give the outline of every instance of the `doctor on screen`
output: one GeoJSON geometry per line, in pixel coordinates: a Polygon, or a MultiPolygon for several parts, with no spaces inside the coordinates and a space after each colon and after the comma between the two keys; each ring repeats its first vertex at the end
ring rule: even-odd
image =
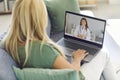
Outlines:
{"type": "Polygon", "coordinates": [[[82,39],[83,39],[91,40],[91,35],[90,31],[88,27],[87,20],[85,18],[81,18],[80,23],[80,25],[76,26],[76,28],[74,32],[74,36],[78,37],[82,39]]]}

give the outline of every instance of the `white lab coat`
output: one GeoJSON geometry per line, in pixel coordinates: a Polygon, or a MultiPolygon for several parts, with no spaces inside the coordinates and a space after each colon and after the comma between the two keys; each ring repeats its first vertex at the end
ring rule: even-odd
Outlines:
{"type": "Polygon", "coordinates": [[[76,29],[74,31],[74,36],[80,35],[79,34],[87,36],[85,38],[85,39],[90,40],[91,40],[91,34],[89,29],[87,27],[87,30],[81,26],[80,25],[76,26],[76,29]]]}

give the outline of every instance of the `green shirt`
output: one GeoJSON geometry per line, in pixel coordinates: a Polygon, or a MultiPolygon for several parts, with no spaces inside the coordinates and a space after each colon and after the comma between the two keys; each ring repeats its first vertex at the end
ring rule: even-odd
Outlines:
{"type": "MultiPolygon", "coordinates": [[[[54,47],[49,44],[43,44],[42,49],[40,49],[41,43],[42,42],[37,41],[33,41],[35,42],[32,42],[31,50],[29,52],[29,56],[26,64],[25,67],[40,68],[53,68],[53,63],[54,65],[55,60],[59,55],[60,54],[54,47]]],[[[25,59],[25,55],[26,57],[25,52],[25,46],[19,46],[18,51],[20,58],[21,64],[23,64],[25,59]]]]}
{"type": "MultiPolygon", "coordinates": [[[[40,50],[41,42],[37,41],[34,41],[32,44],[28,59],[26,65],[24,67],[39,68],[53,68],[53,63],[54,65],[55,60],[60,54],[54,47],[49,44],[45,44],[42,46],[42,50],[41,48],[40,50]]],[[[18,51],[20,58],[21,64],[23,64],[25,59],[25,46],[19,46],[18,51]]],[[[84,80],[84,77],[80,71],[80,80],[84,80]]]]}

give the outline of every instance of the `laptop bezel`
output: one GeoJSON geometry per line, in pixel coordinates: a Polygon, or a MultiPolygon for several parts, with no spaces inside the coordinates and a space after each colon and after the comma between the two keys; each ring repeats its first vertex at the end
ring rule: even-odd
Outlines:
{"type": "Polygon", "coordinates": [[[64,27],[64,38],[67,39],[77,40],[78,41],[90,44],[98,47],[101,48],[103,47],[104,40],[106,27],[106,20],[105,19],[101,19],[99,18],[86,15],[82,14],[69,11],[66,11],[65,14],[64,27]],[[88,41],[78,38],[76,38],[76,37],[65,34],[66,32],[65,33],[66,29],[65,31],[66,25],[66,17],[67,13],[68,13],[80,16],[87,17],[93,19],[94,19],[105,22],[104,27],[104,33],[103,37],[102,44],[97,43],[88,41]]]}

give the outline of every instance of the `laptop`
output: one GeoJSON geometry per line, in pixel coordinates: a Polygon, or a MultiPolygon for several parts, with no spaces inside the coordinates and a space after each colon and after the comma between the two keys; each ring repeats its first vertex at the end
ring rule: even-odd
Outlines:
{"type": "Polygon", "coordinates": [[[78,49],[85,49],[89,54],[81,61],[84,62],[90,62],[101,50],[103,46],[105,31],[106,24],[106,20],[98,18],[85,15],[72,12],[68,11],[66,11],[65,14],[64,31],[64,37],[57,42],[57,44],[61,46],[64,52],[67,57],[69,62],[72,62],[72,52],[77,50],[78,49]]]}

